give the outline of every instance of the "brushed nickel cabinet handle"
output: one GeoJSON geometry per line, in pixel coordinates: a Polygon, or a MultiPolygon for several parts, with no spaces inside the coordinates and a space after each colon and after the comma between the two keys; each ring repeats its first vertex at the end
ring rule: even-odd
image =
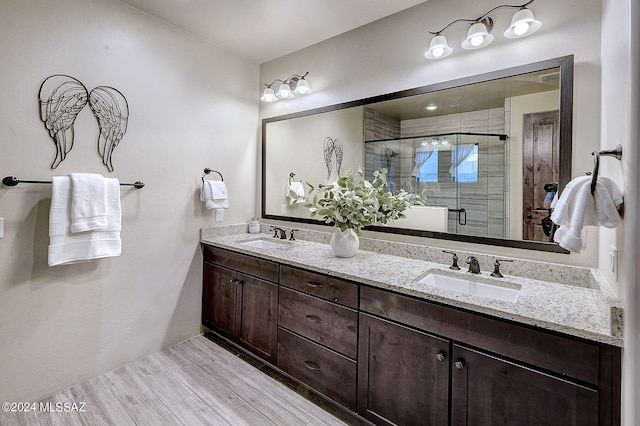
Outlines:
{"type": "Polygon", "coordinates": [[[321,369],[321,367],[315,363],[311,361],[304,361],[305,364],[308,369],[315,371],[320,371],[321,369]]]}
{"type": "Polygon", "coordinates": [[[307,320],[314,323],[318,323],[319,324],[323,322],[322,319],[314,315],[307,315],[305,316],[307,320]]]}
{"type": "Polygon", "coordinates": [[[438,353],[437,352],[436,357],[437,361],[441,362],[445,360],[446,358],[446,353],[442,351],[438,353]]]}
{"type": "Polygon", "coordinates": [[[461,370],[465,367],[465,364],[463,360],[459,360],[457,361],[456,361],[454,365],[455,365],[456,369],[461,370]]]}
{"type": "Polygon", "coordinates": [[[322,288],[323,286],[323,284],[310,281],[308,281],[306,282],[307,286],[314,288],[322,288]]]}

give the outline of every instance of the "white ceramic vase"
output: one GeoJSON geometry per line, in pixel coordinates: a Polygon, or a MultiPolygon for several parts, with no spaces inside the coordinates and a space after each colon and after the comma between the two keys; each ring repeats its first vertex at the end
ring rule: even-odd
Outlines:
{"type": "Polygon", "coordinates": [[[352,257],[357,253],[359,246],[359,239],[357,235],[352,229],[348,229],[345,231],[341,231],[340,229],[336,229],[330,240],[330,245],[335,256],[349,258],[347,257],[352,257]]]}

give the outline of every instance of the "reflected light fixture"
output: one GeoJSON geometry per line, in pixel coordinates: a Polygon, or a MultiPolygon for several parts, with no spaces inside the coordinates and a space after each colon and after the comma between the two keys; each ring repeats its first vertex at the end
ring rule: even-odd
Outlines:
{"type": "Polygon", "coordinates": [[[491,33],[493,26],[493,20],[489,15],[497,9],[506,8],[517,8],[518,10],[513,16],[511,24],[504,33],[505,37],[510,39],[524,37],[534,33],[542,26],[541,22],[535,19],[532,11],[526,7],[536,0],[531,0],[521,5],[500,5],[493,8],[481,16],[475,19],[457,19],[451,22],[439,31],[428,31],[434,36],[431,41],[428,49],[424,55],[427,59],[439,59],[449,56],[454,50],[448,46],[446,38],[441,34],[452,25],[458,22],[464,22],[471,23],[465,39],[462,43],[463,49],[478,49],[487,46],[495,39],[491,33]]]}
{"type": "Polygon", "coordinates": [[[260,99],[265,102],[275,102],[281,99],[288,99],[292,98],[296,95],[304,95],[312,93],[312,91],[306,78],[309,73],[308,71],[303,75],[293,74],[284,80],[278,79],[273,80],[270,84],[265,84],[266,87],[260,99]],[[281,82],[276,93],[272,87],[277,82],[281,82]]]}

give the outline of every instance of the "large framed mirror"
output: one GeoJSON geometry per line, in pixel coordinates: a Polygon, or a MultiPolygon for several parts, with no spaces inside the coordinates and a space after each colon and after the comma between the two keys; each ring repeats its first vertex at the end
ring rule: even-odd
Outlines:
{"type": "Polygon", "coordinates": [[[373,231],[565,253],[553,240],[554,225],[549,220],[551,202],[557,191],[568,183],[571,177],[573,86],[573,56],[567,56],[494,72],[296,113],[264,119],[262,123],[262,218],[319,224],[302,204],[290,205],[288,195],[289,184],[299,187],[298,182],[308,182],[314,185],[331,183],[336,179],[340,168],[363,169],[370,178],[374,169],[387,168],[389,187],[426,195],[427,205],[412,207],[405,218],[386,226],[372,226],[365,229],[373,231]]]}

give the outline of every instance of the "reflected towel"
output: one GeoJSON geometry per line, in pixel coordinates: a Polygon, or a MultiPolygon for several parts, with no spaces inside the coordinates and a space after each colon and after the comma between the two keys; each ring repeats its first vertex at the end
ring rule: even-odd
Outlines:
{"type": "Polygon", "coordinates": [[[67,176],[52,177],[52,195],[49,219],[49,231],[50,241],[48,255],[48,262],[49,266],[77,263],[94,259],[117,256],[121,255],[121,241],[120,236],[121,222],[120,188],[118,179],[109,178],[104,179],[107,209],[107,228],[93,231],[71,233],[71,178],[67,176]]]}
{"type": "Polygon", "coordinates": [[[287,197],[291,197],[291,193],[292,191],[295,195],[296,193],[296,198],[295,202],[298,203],[303,203],[306,201],[304,187],[302,182],[292,182],[288,185],[286,195],[287,197]]]}
{"type": "Polygon", "coordinates": [[[88,231],[106,228],[108,223],[107,214],[107,207],[105,187],[105,182],[103,176],[98,174],[73,173],[69,175],[71,180],[71,233],[88,231]]]}
{"type": "Polygon", "coordinates": [[[591,194],[591,176],[582,176],[571,181],[566,187],[558,199],[556,207],[551,216],[552,221],[560,226],[554,234],[554,241],[558,242],[560,246],[572,252],[579,253],[585,246],[582,239],[582,231],[584,226],[604,226],[608,228],[615,228],[620,222],[620,217],[617,208],[622,202],[622,193],[615,183],[611,179],[604,177],[598,177],[594,194],[591,194]]]}
{"type": "Polygon", "coordinates": [[[229,206],[227,188],[223,181],[219,181],[205,180],[202,185],[200,197],[201,201],[204,202],[207,209],[227,209],[229,206]]]}

